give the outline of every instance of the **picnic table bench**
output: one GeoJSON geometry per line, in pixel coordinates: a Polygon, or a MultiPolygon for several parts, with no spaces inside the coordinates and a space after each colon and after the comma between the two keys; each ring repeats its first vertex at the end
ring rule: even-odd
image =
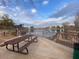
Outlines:
{"type": "Polygon", "coordinates": [[[22,35],[24,36],[19,36],[7,41],[6,41],[2,44],[0,44],[0,47],[6,46],[6,50],[7,49],[10,51],[16,52],[24,54],[28,54],[29,52],[28,53],[28,48],[27,48],[31,43],[39,41],[37,40],[37,36],[33,35],[22,35]],[[22,46],[19,46],[23,44],[20,44],[21,42],[26,43],[22,46]],[[12,46],[12,48],[9,47],[12,46]],[[16,49],[17,49],[17,50],[16,51],[16,49]]]}

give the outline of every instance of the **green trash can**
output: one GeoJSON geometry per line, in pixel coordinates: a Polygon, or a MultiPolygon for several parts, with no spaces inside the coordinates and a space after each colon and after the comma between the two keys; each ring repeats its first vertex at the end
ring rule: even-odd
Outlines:
{"type": "Polygon", "coordinates": [[[74,50],[73,55],[73,59],[79,59],[79,43],[74,43],[74,50]]]}

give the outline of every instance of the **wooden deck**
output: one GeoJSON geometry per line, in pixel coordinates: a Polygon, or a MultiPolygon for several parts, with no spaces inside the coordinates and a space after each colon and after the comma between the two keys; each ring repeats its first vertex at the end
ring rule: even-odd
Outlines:
{"type": "Polygon", "coordinates": [[[6,50],[5,47],[0,48],[0,59],[74,59],[72,58],[73,54],[73,49],[68,47],[66,47],[64,46],[49,40],[41,37],[38,38],[38,43],[34,43],[28,47],[29,52],[30,51],[28,55],[25,55],[12,52],[6,50]]]}

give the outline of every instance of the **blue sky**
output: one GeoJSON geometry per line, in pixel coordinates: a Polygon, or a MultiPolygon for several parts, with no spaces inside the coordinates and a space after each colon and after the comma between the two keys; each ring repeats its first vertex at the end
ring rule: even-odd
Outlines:
{"type": "Polygon", "coordinates": [[[38,27],[49,26],[58,25],[62,25],[62,23],[66,22],[70,22],[72,25],[74,21],[74,18],[76,14],[79,10],[79,0],[0,0],[0,16],[4,15],[2,14],[7,14],[18,24],[24,24],[26,26],[34,26],[38,27]]]}

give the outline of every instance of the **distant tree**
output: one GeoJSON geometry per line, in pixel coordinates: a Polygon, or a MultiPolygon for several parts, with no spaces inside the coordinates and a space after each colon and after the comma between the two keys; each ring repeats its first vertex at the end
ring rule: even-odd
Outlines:
{"type": "Polygon", "coordinates": [[[69,25],[70,23],[69,22],[65,22],[64,24],[63,22],[64,34],[64,38],[67,39],[68,39],[69,36],[68,35],[69,25]]]}
{"type": "Polygon", "coordinates": [[[64,27],[62,25],[61,27],[61,31],[63,32],[64,31],[64,27]]]}
{"type": "Polygon", "coordinates": [[[0,25],[6,28],[11,27],[13,27],[15,23],[14,23],[12,19],[10,19],[8,15],[4,15],[3,17],[2,15],[2,20],[0,21],[0,25]]]}
{"type": "Polygon", "coordinates": [[[30,28],[30,32],[34,32],[34,27],[32,25],[30,28]]]}
{"type": "Polygon", "coordinates": [[[57,26],[57,32],[60,32],[60,26],[57,26]]]}
{"type": "Polygon", "coordinates": [[[67,32],[69,24],[71,23],[68,22],[64,22],[63,24],[64,32],[67,32]]]}
{"type": "Polygon", "coordinates": [[[65,22],[64,21],[63,26],[67,26],[71,23],[68,22],[65,22]]]}
{"type": "Polygon", "coordinates": [[[51,26],[51,30],[54,31],[56,30],[56,27],[55,26],[51,26]]]}

